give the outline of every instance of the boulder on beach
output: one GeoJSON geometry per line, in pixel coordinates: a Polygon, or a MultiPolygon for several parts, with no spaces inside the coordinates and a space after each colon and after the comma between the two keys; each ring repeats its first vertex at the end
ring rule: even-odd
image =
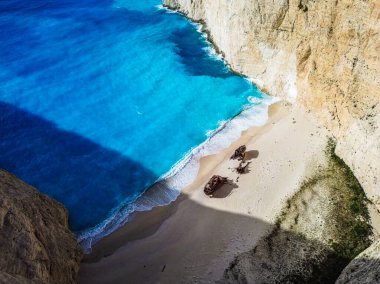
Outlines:
{"type": "Polygon", "coordinates": [[[236,159],[239,160],[244,160],[246,150],[246,146],[244,145],[241,146],[235,150],[234,154],[229,158],[234,160],[236,159]]]}
{"type": "Polygon", "coordinates": [[[211,177],[211,178],[205,186],[204,189],[204,193],[209,196],[210,196],[223,185],[227,183],[228,183],[228,179],[226,177],[222,177],[218,175],[215,175],[211,177]]]}

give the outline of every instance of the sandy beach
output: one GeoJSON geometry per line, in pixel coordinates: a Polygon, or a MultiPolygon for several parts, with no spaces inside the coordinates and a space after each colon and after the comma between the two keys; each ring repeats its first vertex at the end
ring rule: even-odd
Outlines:
{"type": "Polygon", "coordinates": [[[380,0],[352,1],[181,0],[111,1],[49,1],[3,0],[0,4],[1,17],[0,114],[0,284],[50,283],[57,284],[304,284],[380,284],[380,0]]]}
{"type": "Polygon", "coordinates": [[[329,135],[328,131],[319,125],[310,114],[299,107],[282,102],[270,106],[269,121],[262,127],[254,127],[242,133],[241,137],[220,153],[203,158],[197,178],[191,185],[184,189],[180,197],[170,205],[156,208],[148,212],[136,213],[131,221],[122,228],[102,240],[94,246],[91,254],[86,256],[79,273],[79,283],[212,283],[221,279],[225,270],[237,255],[250,249],[272,228],[276,218],[281,211],[287,199],[295,193],[304,179],[318,169],[318,165],[325,163],[325,150],[329,135]],[[244,143],[247,147],[248,154],[247,158],[250,162],[248,173],[240,175],[233,170],[239,163],[229,159],[236,148],[244,143]],[[215,174],[228,177],[232,182],[222,187],[212,199],[203,193],[203,187],[210,177],[215,174]]]}

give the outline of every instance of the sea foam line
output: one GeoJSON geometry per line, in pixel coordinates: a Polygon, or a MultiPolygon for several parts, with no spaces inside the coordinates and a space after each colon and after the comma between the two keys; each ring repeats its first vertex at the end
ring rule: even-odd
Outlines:
{"type": "Polygon", "coordinates": [[[167,173],[162,176],[150,187],[140,195],[114,209],[108,218],[95,227],[79,233],[77,237],[79,241],[86,253],[90,252],[92,246],[102,238],[110,234],[128,222],[130,215],[135,212],[149,211],[155,207],[166,205],[176,200],[182,189],[189,185],[196,177],[199,171],[200,161],[203,157],[217,153],[226,148],[240,137],[241,133],[251,127],[264,125],[268,119],[268,106],[280,100],[276,98],[263,95],[265,98],[248,97],[250,104],[246,105],[238,115],[229,120],[220,122],[217,129],[209,132],[209,137],[200,145],[192,149],[170,169],[167,173]]]}
{"type": "MultiPolygon", "coordinates": [[[[81,232],[77,236],[78,240],[86,253],[90,252],[93,245],[104,237],[110,234],[128,222],[130,215],[135,212],[149,211],[155,207],[167,205],[176,200],[182,189],[188,185],[196,178],[199,168],[201,158],[210,155],[215,154],[226,148],[234,141],[238,139],[243,131],[251,127],[264,125],[268,118],[268,106],[280,100],[274,97],[270,97],[263,94],[263,98],[251,97],[248,98],[249,104],[243,106],[243,110],[236,116],[226,121],[221,121],[218,128],[208,132],[208,138],[200,145],[192,149],[170,169],[167,173],[162,176],[150,187],[138,196],[133,197],[113,210],[108,218],[96,226],[81,232]]],[[[227,67],[228,65],[222,56],[218,54],[212,44],[207,39],[207,35],[202,31],[204,30],[202,24],[189,21],[202,36],[207,44],[206,50],[209,56],[217,60],[223,61],[227,67]]],[[[178,13],[161,5],[155,7],[160,10],[164,10],[168,13],[178,13]]],[[[248,83],[252,84],[250,78],[245,78],[248,83]]]]}
{"type": "Polygon", "coordinates": [[[158,9],[156,10],[163,10],[168,13],[170,14],[174,14],[178,13],[179,14],[177,11],[173,10],[170,9],[161,4],[154,6],[158,9]]]}
{"type": "Polygon", "coordinates": [[[197,32],[200,33],[202,38],[204,39],[208,46],[204,48],[208,55],[213,58],[220,61],[224,62],[227,67],[228,64],[224,58],[221,54],[217,53],[213,45],[208,39],[208,37],[205,31],[204,26],[203,24],[195,22],[182,13],[171,9],[161,4],[155,6],[158,10],[162,10],[169,14],[179,14],[185,16],[189,21],[189,23],[195,27],[197,32]]]}

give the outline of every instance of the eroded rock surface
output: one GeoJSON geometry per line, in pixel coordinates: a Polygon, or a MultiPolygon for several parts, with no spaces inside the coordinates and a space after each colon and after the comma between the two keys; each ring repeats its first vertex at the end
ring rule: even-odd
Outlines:
{"type": "Polygon", "coordinates": [[[349,283],[354,284],[359,284],[380,283],[380,240],[377,240],[368,248],[356,257],[343,271],[335,284],[345,284],[349,283]]]}
{"type": "MultiPolygon", "coordinates": [[[[298,192],[292,197],[288,201],[277,221],[274,230],[268,235],[259,241],[253,249],[237,256],[226,270],[222,283],[334,283],[347,264],[370,245],[373,238],[372,228],[370,224],[367,199],[359,183],[347,166],[334,153],[334,145],[330,142],[327,151],[327,162],[318,164],[312,163],[309,167],[317,170],[301,184],[298,192]]],[[[367,268],[362,267],[364,271],[361,275],[352,276],[359,284],[367,268]]],[[[373,263],[372,268],[379,265],[378,263],[373,263]]],[[[379,274],[372,271],[372,275],[379,274]]],[[[380,254],[375,252],[376,257],[380,254]]]]}
{"type": "Polygon", "coordinates": [[[10,173],[0,170],[0,250],[1,254],[0,261],[0,283],[75,283],[82,255],[82,251],[68,227],[68,215],[66,210],[61,204],[42,194],[10,173]]]}

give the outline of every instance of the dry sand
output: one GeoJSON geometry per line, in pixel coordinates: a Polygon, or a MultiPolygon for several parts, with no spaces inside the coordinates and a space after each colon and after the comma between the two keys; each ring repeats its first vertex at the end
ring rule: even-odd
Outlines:
{"type": "Polygon", "coordinates": [[[79,279],[79,283],[212,283],[222,278],[223,273],[235,256],[252,248],[263,235],[270,230],[276,217],[280,212],[287,198],[294,194],[302,180],[314,170],[309,165],[324,159],[324,152],[329,135],[328,131],[318,125],[311,115],[300,108],[281,102],[270,106],[270,118],[265,126],[252,128],[243,133],[239,140],[220,153],[203,158],[197,179],[185,189],[178,200],[167,206],[155,208],[151,211],[135,214],[132,221],[116,232],[100,241],[93,249],[93,253],[87,257],[81,268],[79,279]],[[203,186],[214,173],[228,177],[234,181],[234,186],[227,185],[220,189],[214,198],[207,197],[203,192],[203,186]],[[229,159],[234,150],[242,144],[247,145],[250,160],[249,173],[239,175],[232,170],[239,163],[229,159]]]}

